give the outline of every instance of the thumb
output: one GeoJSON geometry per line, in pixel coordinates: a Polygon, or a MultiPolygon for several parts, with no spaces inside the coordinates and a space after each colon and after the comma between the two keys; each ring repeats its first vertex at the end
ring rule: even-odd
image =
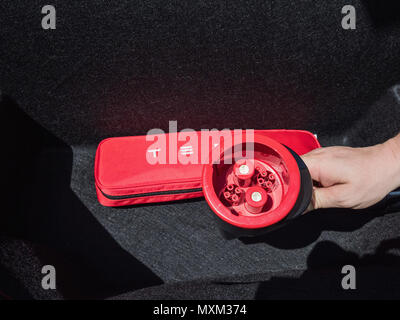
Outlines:
{"type": "Polygon", "coordinates": [[[338,187],[336,186],[331,186],[333,187],[319,188],[315,187],[313,188],[312,203],[313,209],[317,209],[328,208],[337,207],[337,203],[336,198],[334,195],[333,189],[338,187]]]}
{"type": "Polygon", "coordinates": [[[317,156],[316,158],[312,152],[301,156],[301,157],[307,168],[310,173],[312,179],[318,181],[319,181],[319,164],[320,162],[317,156]]]}

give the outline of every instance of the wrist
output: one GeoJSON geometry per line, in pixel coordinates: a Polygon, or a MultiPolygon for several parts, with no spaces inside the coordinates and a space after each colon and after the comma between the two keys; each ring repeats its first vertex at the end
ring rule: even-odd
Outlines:
{"type": "Polygon", "coordinates": [[[400,187],[400,135],[399,135],[387,141],[383,144],[384,156],[387,162],[387,168],[392,174],[393,189],[400,187]]]}

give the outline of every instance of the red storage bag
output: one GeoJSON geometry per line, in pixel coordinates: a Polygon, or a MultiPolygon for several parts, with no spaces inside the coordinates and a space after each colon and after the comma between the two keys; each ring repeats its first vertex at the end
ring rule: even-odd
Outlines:
{"type": "MultiPolygon", "coordinates": [[[[181,160],[173,164],[169,161],[152,164],[152,158],[162,159],[167,158],[177,160],[187,157],[197,157],[200,161],[202,150],[201,143],[190,143],[186,141],[201,141],[201,131],[184,133],[186,139],[182,141],[176,137],[181,133],[158,134],[153,136],[137,136],[109,138],[101,141],[97,149],[95,161],[95,179],[97,195],[100,203],[105,206],[122,206],[147,203],[171,201],[199,197],[203,196],[202,187],[202,178],[203,162],[183,164],[181,160]]],[[[264,135],[288,147],[300,155],[304,154],[320,146],[316,137],[308,131],[296,130],[254,130],[254,133],[264,135]]],[[[210,131],[211,138],[219,135],[222,131],[210,131]]],[[[235,131],[228,131],[233,135],[235,131]]],[[[211,139],[208,143],[212,143],[211,139]]]]}

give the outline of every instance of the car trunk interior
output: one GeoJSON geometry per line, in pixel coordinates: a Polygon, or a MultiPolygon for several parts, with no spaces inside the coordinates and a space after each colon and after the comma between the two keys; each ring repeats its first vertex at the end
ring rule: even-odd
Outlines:
{"type": "Polygon", "coordinates": [[[56,299],[114,298],[173,299],[358,298],[400,297],[400,214],[380,212],[355,213],[350,210],[318,210],[262,237],[227,240],[222,237],[203,198],[181,201],[116,208],[103,207],[97,201],[93,170],[96,147],[101,140],[108,137],[142,135],[156,127],[168,132],[168,121],[176,119],[179,129],[245,128],[262,129],[303,129],[316,133],[322,145],[366,146],[382,142],[400,132],[400,26],[397,17],[374,1],[251,1],[241,2],[207,1],[197,2],[173,1],[53,2],[57,10],[57,30],[42,30],[40,23],[40,1],[17,1],[2,4],[0,87],[6,186],[0,218],[0,296],[13,298],[56,299]],[[346,292],[340,288],[341,267],[348,264],[356,265],[365,290],[346,292]],[[357,8],[357,29],[343,31],[341,6],[351,4],[357,8]],[[43,290],[41,268],[48,263],[57,268],[57,290],[43,290]]]}

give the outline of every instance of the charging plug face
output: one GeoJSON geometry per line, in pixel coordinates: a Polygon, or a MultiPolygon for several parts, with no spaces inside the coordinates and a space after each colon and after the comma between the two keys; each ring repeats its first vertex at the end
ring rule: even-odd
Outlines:
{"type": "Polygon", "coordinates": [[[276,223],[285,218],[296,202],[300,189],[300,172],[295,159],[286,147],[267,137],[255,135],[253,141],[244,143],[238,148],[231,146],[225,149],[216,163],[205,165],[203,173],[203,190],[207,201],[213,211],[223,222],[235,227],[249,229],[255,229],[264,228],[276,223]],[[250,158],[241,151],[246,149],[247,143],[252,143],[252,151],[250,158]],[[236,149],[240,150],[240,154],[235,153],[236,149]]]}
{"type": "Polygon", "coordinates": [[[271,166],[267,163],[261,160],[251,159],[240,159],[231,166],[227,166],[223,167],[216,181],[214,185],[218,188],[216,191],[220,200],[234,215],[251,216],[258,214],[265,213],[278,207],[282,200],[284,193],[284,183],[281,176],[284,172],[278,172],[271,166]]]}

